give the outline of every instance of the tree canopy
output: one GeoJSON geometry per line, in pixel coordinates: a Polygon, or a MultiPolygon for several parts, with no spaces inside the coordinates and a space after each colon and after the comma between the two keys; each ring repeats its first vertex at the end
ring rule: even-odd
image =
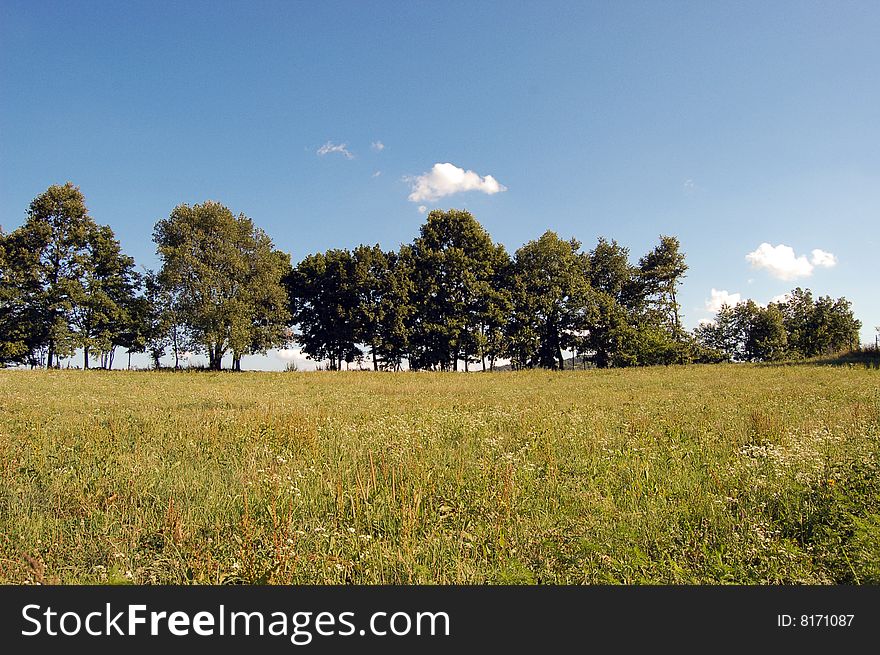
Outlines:
{"type": "Polygon", "coordinates": [[[813,357],[856,347],[861,326],[846,298],[814,297],[809,289],[794,288],[782,301],[762,306],[751,300],[720,310],[715,319],[689,333],[685,330],[677,293],[688,269],[679,239],[661,234],[656,246],[632,263],[628,248],[601,236],[587,251],[576,238],[564,239],[551,230],[509,254],[467,210],[431,210],[412,242],[389,251],[376,244],[309,254],[293,268],[288,254],[276,249],[270,237],[248,217],[214,201],[175,207],[168,217],[157,221],[153,234],[161,269],[139,273],[109,226],[99,225],[89,215],[82,192],[70,182],[50,187],[31,202],[24,225],[8,234],[0,230],[0,363],[58,366],[60,359],[81,351],[84,366],[112,367],[115,349],[148,353],[157,368],[170,348],[176,369],[188,352],[204,352],[210,369],[219,370],[225,355],[231,355],[233,370],[240,370],[242,357],[297,342],[305,355],[336,370],[368,359],[374,370],[456,370],[478,364],[489,371],[506,358],[514,368],[565,368],[568,361],[599,368],[712,361],[770,361],[813,357]]]}
{"type": "Polygon", "coordinates": [[[234,369],[239,369],[242,354],[264,352],[272,347],[286,343],[286,330],[289,323],[288,300],[282,280],[290,268],[289,256],[275,249],[270,238],[242,213],[237,216],[218,202],[208,201],[202,204],[177,206],[168,218],[158,221],[153,232],[162,267],[157,276],[158,283],[173,299],[173,311],[177,323],[185,328],[193,342],[208,355],[209,369],[220,370],[224,354],[232,352],[234,369]]]}

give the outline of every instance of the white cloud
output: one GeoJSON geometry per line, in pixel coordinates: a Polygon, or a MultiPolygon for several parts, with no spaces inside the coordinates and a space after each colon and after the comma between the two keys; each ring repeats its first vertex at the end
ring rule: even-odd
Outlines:
{"type": "Polygon", "coordinates": [[[706,308],[711,312],[716,313],[725,305],[732,307],[741,302],[742,298],[740,293],[730,293],[725,290],[718,290],[711,288],[711,298],[705,301],[706,308]]]}
{"type": "Polygon", "coordinates": [[[790,298],[790,293],[783,293],[772,297],[768,304],[772,303],[774,304],[778,304],[787,302],[790,298]]]}
{"type": "Polygon", "coordinates": [[[305,357],[300,349],[296,348],[285,348],[277,350],[276,356],[283,361],[287,362],[291,362],[305,359],[305,357]]]}
{"type": "Polygon", "coordinates": [[[330,141],[328,141],[316,151],[318,156],[324,156],[328,154],[337,153],[342,154],[347,159],[353,159],[354,155],[347,149],[347,144],[344,143],[340,144],[335,144],[330,141]]]}
{"type": "Polygon", "coordinates": [[[833,268],[837,263],[837,258],[831,253],[818,249],[813,249],[811,252],[811,262],[814,266],[826,268],[833,268]]]}
{"type": "Polygon", "coordinates": [[[750,262],[753,268],[765,268],[775,277],[782,280],[793,280],[799,277],[807,277],[812,274],[814,265],[810,263],[804,255],[796,256],[792,248],[783,244],[773,246],[766,242],[761,244],[756,250],[746,255],[746,259],[750,262]]]}
{"type": "Polygon", "coordinates": [[[373,179],[378,177],[381,176],[382,172],[378,170],[372,174],[373,179]]]}
{"type": "Polygon", "coordinates": [[[412,191],[408,197],[411,202],[434,201],[446,196],[465,191],[476,190],[491,195],[508,190],[491,175],[482,177],[472,170],[465,170],[450,163],[435,163],[430,172],[406,180],[412,182],[412,191]]]}
{"type": "Polygon", "coordinates": [[[419,213],[423,214],[427,211],[427,207],[424,205],[420,205],[418,208],[419,213]]]}
{"type": "Polygon", "coordinates": [[[382,142],[377,140],[371,143],[371,148],[376,151],[380,153],[383,149],[384,151],[385,146],[382,142]]]}
{"type": "Polygon", "coordinates": [[[317,369],[320,362],[313,361],[306,356],[299,347],[293,347],[289,348],[285,348],[269,351],[278,359],[285,363],[285,368],[290,365],[296,365],[290,367],[300,371],[313,371],[317,369]]]}

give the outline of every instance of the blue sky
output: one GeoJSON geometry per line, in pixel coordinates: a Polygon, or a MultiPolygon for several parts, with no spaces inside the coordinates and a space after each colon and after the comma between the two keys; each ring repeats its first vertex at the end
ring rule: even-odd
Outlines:
{"type": "Polygon", "coordinates": [[[880,7],[877,2],[504,2],[295,3],[291,2],[55,3],[0,0],[0,223],[6,231],[22,224],[29,201],[52,184],[71,180],[82,188],[94,219],[111,226],[140,265],[156,266],[151,227],[177,204],[217,200],[254,218],[295,261],[314,251],[378,242],[389,250],[413,239],[424,216],[418,208],[467,208],[510,252],[549,229],[592,246],[601,234],[629,247],[634,262],[666,233],[679,236],[690,267],[680,297],[687,326],[712,316],[706,301],[738,293],[762,303],[797,286],[851,300],[867,342],[880,322],[875,263],[880,199],[880,7]]]}

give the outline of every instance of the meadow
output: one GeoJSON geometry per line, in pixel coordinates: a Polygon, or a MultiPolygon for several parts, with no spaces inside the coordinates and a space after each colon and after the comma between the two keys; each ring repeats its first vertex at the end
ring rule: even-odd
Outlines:
{"type": "Polygon", "coordinates": [[[411,584],[880,583],[880,372],[863,367],[705,365],[598,371],[531,371],[488,374],[331,372],[262,373],[78,371],[0,371],[0,583],[290,584],[411,584]]]}

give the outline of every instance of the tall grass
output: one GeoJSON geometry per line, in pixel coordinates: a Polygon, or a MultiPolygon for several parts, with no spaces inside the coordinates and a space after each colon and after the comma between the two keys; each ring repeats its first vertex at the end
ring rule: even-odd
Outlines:
{"type": "Polygon", "coordinates": [[[0,583],[788,583],[880,583],[880,378],[874,369],[721,365],[556,373],[540,371],[501,374],[193,373],[0,371],[0,583]]]}

